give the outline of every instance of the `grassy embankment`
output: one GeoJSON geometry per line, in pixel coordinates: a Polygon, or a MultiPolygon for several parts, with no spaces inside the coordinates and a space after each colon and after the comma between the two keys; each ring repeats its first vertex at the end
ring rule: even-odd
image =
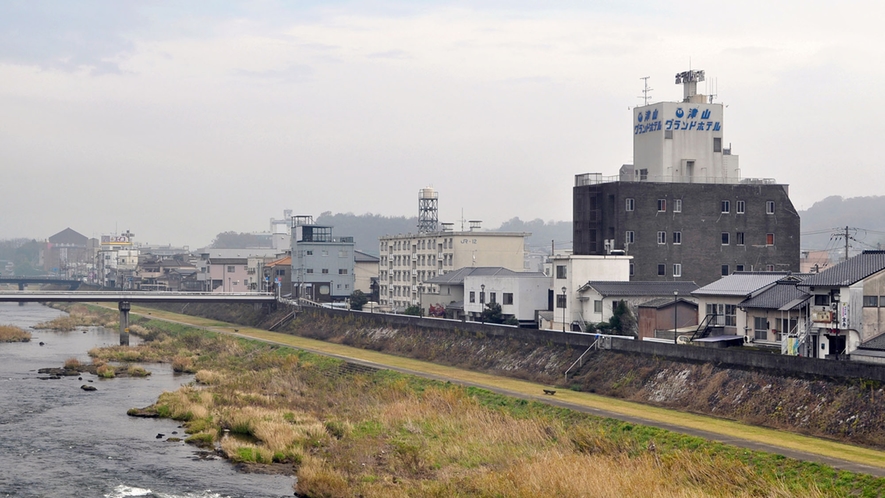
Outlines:
{"type": "Polygon", "coordinates": [[[287,463],[298,477],[297,492],[305,496],[878,496],[885,493],[885,480],[714,443],[665,431],[591,416],[543,404],[391,372],[347,373],[340,361],[300,351],[198,330],[162,321],[138,319],[148,341],[136,347],[108,347],[89,352],[100,361],[170,361],[177,370],[195,372],[197,383],[163,395],[146,411],[183,421],[192,443],[217,445],[232,462],[287,463]]]}
{"type": "Polygon", "coordinates": [[[30,332],[13,325],[0,325],[0,342],[26,342],[30,341],[32,337],[30,332]]]}

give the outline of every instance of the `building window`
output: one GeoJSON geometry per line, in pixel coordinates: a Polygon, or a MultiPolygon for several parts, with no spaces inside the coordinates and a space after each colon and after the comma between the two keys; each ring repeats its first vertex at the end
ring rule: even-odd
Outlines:
{"type": "Polygon", "coordinates": [[[657,211],[660,212],[666,212],[666,199],[658,199],[657,202],[657,211]]]}
{"type": "Polygon", "coordinates": [[[475,303],[475,291],[470,291],[469,294],[469,302],[471,303],[475,303]]]}
{"type": "Polygon", "coordinates": [[[775,238],[773,233],[770,233],[766,234],[766,245],[769,246],[773,246],[775,243],[775,238]]]}
{"type": "Polygon", "coordinates": [[[665,276],[665,265],[663,264],[658,264],[657,271],[658,276],[665,276]]]}
{"type": "Polygon", "coordinates": [[[776,269],[775,268],[773,264],[767,264],[766,267],[765,271],[772,272],[776,269]]]}
{"type": "Polygon", "coordinates": [[[313,250],[305,250],[305,254],[311,256],[309,255],[313,255],[313,250]]]}
{"type": "Polygon", "coordinates": [[[657,243],[660,244],[666,244],[666,232],[662,231],[658,231],[657,234],[657,243]]]}
{"type": "Polygon", "coordinates": [[[878,307],[878,296],[865,296],[867,295],[863,296],[863,307],[878,307]]]}
{"type": "Polygon", "coordinates": [[[766,201],[766,214],[774,214],[775,210],[775,202],[773,201],[766,201]]]}
{"type": "Polygon", "coordinates": [[[635,205],[635,200],[632,198],[626,198],[625,201],[625,207],[626,211],[630,212],[634,211],[635,205]]]}
{"type": "Polygon", "coordinates": [[[676,245],[680,245],[682,242],[682,236],[681,231],[678,231],[673,233],[673,244],[676,245]]]}
{"type": "Polygon", "coordinates": [[[496,303],[496,293],[494,292],[490,292],[489,295],[489,302],[492,303],[496,303]]]}
{"type": "Polygon", "coordinates": [[[324,268],[324,269],[321,270],[321,273],[324,274],[328,274],[329,272],[329,270],[324,268]]]}
{"type": "Polygon", "coordinates": [[[673,130],[665,130],[665,133],[664,138],[667,139],[673,139],[673,130]]]}
{"type": "Polygon", "coordinates": [[[744,270],[744,265],[736,265],[735,270],[737,272],[743,272],[744,270]]]}
{"type": "Polygon", "coordinates": [[[557,265],[556,268],[556,278],[559,279],[563,279],[567,278],[567,270],[565,265],[557,265]]]}
{"type": "Polygon", "coordinates": [[[724,245],[729,245],[730,243],[730,234],[727,232],[722,232],[721,235],[721,244],[724,245]]]}
{"type": "Polygon", "coordinates": [[[310,274],[314,273],[314,269],[310,268],[309,268],[304,271],[308,274],[310,274]]]}
{"type": "Polygon", "coordinates": [[[341,275],[346,275],[348,274],[348,270],[346,269],[339,269],[338,274],[341,275]]]}
{"type": "Polygon", "coordinates": [[[601,300],[594,300],[594,313],[601,314],[603,311],[603,301],[601,300]]]}
{"type": "Polygon", "coordinates": [[[736,245],[742,246],[745,245],[745,236],[744,232],[736,232],[736,245]]]}
{"type": "Polygon", "coordinates": [[[713,140],[713,152],[722,152],[722,138],[720,137],[714,137],[713,140]]]}
{"type": "Polygon", "coordinates": [[[556,307],[561,309],[566,308],[566,295],[564,294],[557,294],[557,300],[556,307]]]}
{"type": "Polygon", "coordinates": [[[505,305],[512,305],[513,303],[513,293],[503,293],[502,296],[502,304],[505,305]]]}
{"type": "Polygon", "coordinates": [[[635,237],[634,231],[626,231],[625,234],[625,244],[630,244],[634,243],[635,237]]]}
{"type": "Polygon", "coordinates": [[[721,203],[721,213],[725,214],[730,213],[730,201],[726,200],[722,200],[721,203]]]}
{"type": "MultiPolygon", "coordinates": [[[[234,272],[236,271],[235,266],[227,266],[226,272],[234,272]]],[[[123,263],[125,263],[125,260],[123,260],[123,263]]]]}
{"type": "Polygon", "coordinates": [[[816,294],[814,297],[814,305],[819,306],[830,306],[830,296],[827,294],[816,294]]]}
{"type": "Polygon", "coordinates": [[[286,270],[284,269],[280,269],[276,270],[276,276],[285,276],[286,270]]]}
{"type": "Polygon", "coordinates": [[[717,303],[708,303],[706,306],[706,311],[708,315],[720,316],[724,319],[717,319],[714,323],[727,326],[736,326],[736,312],[737,306],[733,305],[717,303]]]}
{"type": "Polygon", "coordinates": [[[639,170],[640,176],[640,181],[646,181],[648,176],[648,169],[641,169],[639,170]]]}
{"type": "Polygon", "coordinates": [[[736,201],[736,213],[739,214],[744,214],[745,212],[745,201],[741,200],[737,200],[739,201],[736,201]]]}
{"type": "Polygon", "coordinates": [[[682,199],[674,199],[673,202],[673,212],[676,213],[681,213],[682,211],[682,199]]]}
{"type": "Polygon", "coordinates": [[[631,277],[634,276],[635,272],[634,262],[630,262],[629,265],[629,274],[631,277]]]}
{"type": "Polygon", "coordinates": [[[721,268],[721,275],[724,276],[728,276],[729,274],[729,265],[722,265],[721,268]]]}
{"type": "Polygon", "coordinates": [[[768,323],[766,317],[754,317],[754,338],[757,340],[768,340],[768,323]]]}
{"type": "Polygon", "coordinates": [[[682,275],[682,265],[680,264],[673,264],[673,276],[676,277],[681,277],[682,275]]]}

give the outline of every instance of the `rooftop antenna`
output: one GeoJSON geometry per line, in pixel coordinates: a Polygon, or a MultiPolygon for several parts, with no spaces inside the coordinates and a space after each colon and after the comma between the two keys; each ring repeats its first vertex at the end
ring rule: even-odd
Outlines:
{"type": "Polygon", "coordinates": [[[464,229],[464,224],[466,220],[464,218],[464,213],[463,208],[462,206],[461,213],[461,219],[459,220],[457,220],[461,222],[460,223],[461,230],[463,233],[464,229]]]}
{"type": "Polygon", "coordinates": [[[709,98],[709,102],[710,104],[714,103],[715,97],[719,96],[718,95],[718,78],[713,78],[711,82],[710,83],[711,88],[712,86],[712,90],[710,90],[709,98]]]}
{"type": "Polygon", "coordinates": [[[648,86],[648,82],[649,76],[639,78],[644,81],[643,96],[637,98],[644,99],[644,106],[647,106],[651,97],[648,92],[654,90],[648,86]]]}

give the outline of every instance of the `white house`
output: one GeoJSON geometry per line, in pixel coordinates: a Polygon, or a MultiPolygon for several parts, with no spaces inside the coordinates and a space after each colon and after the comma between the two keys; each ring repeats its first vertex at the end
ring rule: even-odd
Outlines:
{"type": "Polygon", "coordinates": [[[587,255],[559,254],[551,257],[552,267],[552,293],[555,297],[555,304],[552,317],[551,327],[555,329],[572,329],[571,324],[576,323],[580,325],[590,320],[586,319],[584,305],[580,298],[579,289],[589,282],[594,281],[629,281],[631,256],[617,255],[587,255]]]}
{"type": "Polygon", "coordinates": [[[422,308],[428,309],[430,305],[441,305],[449,310],[447,316],[459,317],[468,315],[473,320],[479,320],[483,310],[488,303],[499,303],[503,316],[514,316],[522,325],[534,325],[536,311],[547,309],[548,301],[549,277],[540,272],[519,272],[500,267],[467,267],[435,277],[424,282],[438,291],[433,293],[421,293],[422,308]]]}

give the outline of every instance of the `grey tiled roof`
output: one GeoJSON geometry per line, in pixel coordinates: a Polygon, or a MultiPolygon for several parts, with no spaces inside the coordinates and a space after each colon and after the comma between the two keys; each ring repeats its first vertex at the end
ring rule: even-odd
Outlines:
{"type": "MultiPolygon", "coordinates": [[[[662,297],[663,298],[657,298],[643,303],[638,306],[640,308],[654,308],[656,309],[671,305],[674,303],[674,299],[662,297]]],[[[679,296],[678,301],[692,306],[697,307],[697,304],[691,301],[689,301],[679,296]]]]}
{"type": "Polygon", "coordinates": [[[740,306],[744,308],[780,309],[790,305],[787,309],[791,309],[807,300],[811,295],[797,288],[796,282],[790,281],[779,281],[772,286],[764,290],[758,294],[742,302],[740,306]]]}
{"type": "Polygon", "coordinates": [[[465,267],[460,269],[443,274],[424,281],[426,283],[441,285],[455,285],[462,284],[466,276],[513,276],[540,277],[547,278],[542,272],[518,272],[502,267],[465,267]]]}
{"type": "Polygon", "coordinates": [[[736,272],[733,274],[722,278],[696,290],[691,294],[698,295],[739,296],[749,296],[753,293],[791,274],[788,272],[736,272]]]}
{"type": "Polygon", "coordinates": [[[839,287],[851,285],[867,277],[885,269],[885,251],[865,251],[860,254],[805,279],[800,285],[804,287],[816,286],[839,287]]]}
{"type": "Polygon", "coordinates": [[[668,296],[672,297],[674,290],[678,291],[680,295],[689,295],[698,288],[697,284],[693,282],[675,281],[666,281],[662,282],[656,281],[590,281],[578,290],[584,290],[591,288],[595,290],[603,296],[668,296]]]}

